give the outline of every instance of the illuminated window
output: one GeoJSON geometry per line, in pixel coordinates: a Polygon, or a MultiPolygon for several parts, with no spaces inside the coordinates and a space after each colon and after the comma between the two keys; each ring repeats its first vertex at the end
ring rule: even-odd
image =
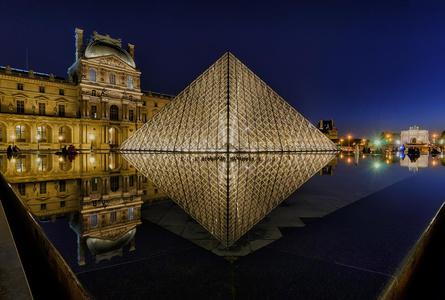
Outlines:
{"type": "Polygon", "coordinates": [[[132,76],[128,76],[127,79],[127,86],[128,88],[133,89],[134,87],[133,78],[132,76]]]}
{"type": "Polygon", "coordinates": [[[46,142],[47,138],[47,134],[46,127],[44,126],[38,126],[37,129],[37,136],[41,142],[46,142]]]}
{"type": "Polygon", "coordinates": [[[46,156],[39,156],[37,159],[37,167],[38,171],[48,171],[48,156],[44,155],[46,156]]]}
{"type": "Polygon", "coordinates": [[[91,118],[97,118],[97,107],[96,105],[92,105],[91,108],[90,112],[91,114],[91,118]]]}
{"type": "Polygon", "coordinates": [[[27,141],[26,140],[26,127],[23,125],[17,125],[15,129],[15,135],[16,141],[21,142],[27,141]]]}
{"type": "Polygon", "coordinates": [[[94,81],[95,83],[96,79],[96,71],[94,69],[90,69],[89,72],[89,77],[90,81],[94,81]]]}
{"type": "Polygon", "coordinates": [[[16,160],[16,169],[17,173],[22,173],[26,172],[26,168],[25,159],[21,157],[17,159],[16,160]]]}
{"type": "Polygon", "coordinates": [[[134,209],[135,208],[131,207],[129,209],[128,207],[127,217],[128,215],[128,220],[133,220],[134,216],[134,209]]]}
{"type": "Polygon", "coordinates": [[[46,107],[45,103],[39,103],[39,115],[45,115],[46,113],[46,107]]]}
{"type": "Polygon", "coordinates": [[[98,221],[97,214],[94,214],[90,216],[90,223],[91,227],[97,227],[98,223],[98,221]]]}
{"type": "Polygon", "coordinates": [[[109,76],[109,83],[115,85],[116,83],[116,77],[114,73],[111,73],[109,76]]]}
{"type": "Polygon", "coordinates": [[[17,113],[22,113],[22,115],[25,111],[24,106],[24,101],[22,100],[18,100],[17,103],[17,113]]]}

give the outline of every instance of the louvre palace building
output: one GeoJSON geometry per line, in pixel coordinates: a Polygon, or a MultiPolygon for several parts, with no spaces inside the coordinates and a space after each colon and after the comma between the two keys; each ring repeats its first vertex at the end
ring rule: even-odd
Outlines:
{"type": "Polygon", "coordinates": [[[141,126],[171,100],[172,96],[142,90],[140,84],[141,73],[136,67],[134,54],[136,49],[131,43],[124,47],[121,40],[94,32],[88,41],[84,36],[84,30],[75,28],[75,61],[68,69],[67,79],[48,74],[25,70],[16,69],[9,66],[0,67],[0,147],[4,150],[10,145],[16,145],[22,150],[55,150],[67,145],[73,145],[78,149],[114,149],[141,126]]]}

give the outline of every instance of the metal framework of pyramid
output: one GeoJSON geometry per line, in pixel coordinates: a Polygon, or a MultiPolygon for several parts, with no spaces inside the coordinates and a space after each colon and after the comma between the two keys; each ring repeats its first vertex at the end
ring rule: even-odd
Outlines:
{"type": "Polygon", "coordinates": [[[129,153],[122,154],[131,164],[199,223],[226,247],[233,244],[257,223],[263,219],[267,214],[295,191],[335,157],[335,153],[249,153],[237,154],[227,153],[223,154],[185,153],[129,153]]]}
{"type": "Polygon", "coordinates": [[[186,88],[148,122],[138,130],[121,145],[121,150],[156,151],[200,152],[237,152],[312,151],[336,151],[336,146],[330,140],[266,84],[231,53],[226,53],[186,88]]]}

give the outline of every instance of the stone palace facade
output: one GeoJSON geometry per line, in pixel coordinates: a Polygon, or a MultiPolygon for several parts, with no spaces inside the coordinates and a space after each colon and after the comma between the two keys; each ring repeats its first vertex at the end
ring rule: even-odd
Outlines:
{"type": "Polygon", "coordinates": [[[134,58],[135,46],[129,43],[125,50],[120,40],[94,32],[86,44],[83,30],[75,28],[75,62],[68,68],[68,79],[29,70],[14,69],[8,66],[0,68],[0,148],[5,150],[8,145],[16,145],[22,150],[41,149],[59,149],[64,146],[73,144],[77,149],[108,149],[117,147],[173,98],[172,96],[141,90],[140,82],[141,72],[137,69],[134,58]]]}

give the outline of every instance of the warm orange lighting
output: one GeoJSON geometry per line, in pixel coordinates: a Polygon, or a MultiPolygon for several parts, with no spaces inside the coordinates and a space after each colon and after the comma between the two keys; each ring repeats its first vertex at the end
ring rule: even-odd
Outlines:
{"type": "Polygon", "coordinates": [[[349,135],[347,136],[348,140],[352,139],[352,137],[353,136],[349,135]]]}
{"type": "Polygon", "coordinates": [[[351,161],[351,158],[348,157],[347,159],[347,163],[351,163],[352,159],[351,161]]]}

